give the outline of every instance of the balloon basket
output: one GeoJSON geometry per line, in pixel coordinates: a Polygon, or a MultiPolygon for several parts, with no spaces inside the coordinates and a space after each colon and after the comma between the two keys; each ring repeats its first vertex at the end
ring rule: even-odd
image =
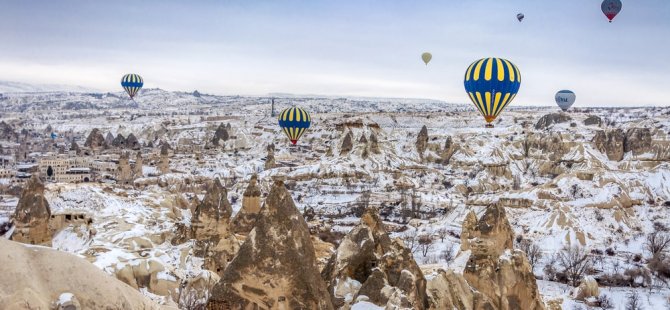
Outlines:
{"type": "Polygon", "coordinates": [[[488,122],[485,126],[485,128],[494,128],[494,125],[489,123],[488,122]]]}

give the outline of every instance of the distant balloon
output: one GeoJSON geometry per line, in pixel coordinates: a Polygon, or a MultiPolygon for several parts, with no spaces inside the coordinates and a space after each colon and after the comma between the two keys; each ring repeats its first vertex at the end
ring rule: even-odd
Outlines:
{"type": "Polygon", "coordinates": [[[51,136],[52,139],[56,139],[57,138],[57,134],[54,132],[52,132],[50,136],[51,136]]]}
{"type": "Polygon", "coordinates": [[[121,84],[122,88],[123,87],[130,97],[132,99],[143,86],[143,79],[137,74],[127,74],[122,77],[121,84]]]}
{"type": "Polygon", "coordinates": [[[278,121],[279,125],[282,129],[291,142],[295,145],[299,139],[310,126],[311,122],[311,117],[308,112],[301,108],[295,106],[290,108],[285,109],[279,114],[278,121]]]}
{"type": "Polygon", "coordinates": [[[472,63],[467,69],[465,74],[464,83],[465,89],[471,100],[485,119],[487,123],[486,127],[493,127],[492,123],[503,110],[506,106],[510,104],[516,95],[520,87],[521,79],[519,70],[513,63],[505,59],[499,58],[483,58],[472,63]]]}
{"type": "Polygon", "coordinates": [[[428,52],[424,52],[421,56],[421,57],[423,61],[426,65],[430,62],[432,58],[432,54],[428,52]]]}
{"type": "Polygon", "coordinates": [[[521,22],[524,18],[525,17],[523,13],[518,13],[516,17],[517,17],[518,21],[521,22]]]}
{"type": "Polygon", "coordinates": [[[620,0],[604,0],[601,5],[601,9],[602,11],[608,19],[610,23],[621,10],[622,8],[622,4],[620,0]]]}
{"type": "Polygon", "coordinates": [[[574,103],[576,99],[576,97],[575,93],[569,90],[562,90],[558,92],[557,92],[555,96],[555,100],[557,104],[563,111],[567,111],[574,103]]]}

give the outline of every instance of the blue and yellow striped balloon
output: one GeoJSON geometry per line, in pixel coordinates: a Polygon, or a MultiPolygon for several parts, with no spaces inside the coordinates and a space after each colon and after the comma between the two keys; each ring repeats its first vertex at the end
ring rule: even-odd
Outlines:
{"type": "Polygon", "coordinates": [[[127,74],[122,77],[121,82],[121,86],[123,87],[130,97],[132,99],[142,87],[143,85],[143,81],[142,77],[137,74],[127,74]]]}
{"type": "Polygon", "coordinates": [[[293,144],[295,145],[299,139],[310,126],[311,122],[311,118],[309,114],[303,109],[295,106],[290,108],[285,109],[279,114],[278,121],[279,125],[283,131],[293,144]]]}
{"type": "Polygon", "coordinates": [[[513,63],[505,59],[497,58],[483,58],[472,63],[466,71],[464,81],[465,89],[471,100],[485,119],[487,123],[487,127],[492,127],[491,124],[506,106],[509,105],[516,95],[520,87],[521,79],[519,70],[513,63]]]}

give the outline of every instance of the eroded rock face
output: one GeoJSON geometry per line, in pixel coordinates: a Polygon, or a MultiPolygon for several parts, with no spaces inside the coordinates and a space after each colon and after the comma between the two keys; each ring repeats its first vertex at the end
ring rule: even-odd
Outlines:
{"type": "Polygon", "coordinates": [[[16,228],[11,238],[12,240],[24,243],[51,246],[51,240],[52,236],[49,227],[49,223],[51,212],[49,204],[44,195],[44,185],[37,174],[34,174],[27,184],[19,200],[13,216],[13,220],[16,228]]]}
{"type": "Polygon", "coordinates": [[[85,142],[84,146],[93,149],[102,149],[107,148],[107,144],[102,134],[98,128],[94,128],[89,134],[85,142]]]}
{"type": "Polygon", "coordinates": [[[436,272],[438,273],[431,276],[427,283],[427,293],[429,301],[429,309],[433,310],[452,309],[466,310],[485,309],[496,309],[492,302],[479,292],[472,289],[466,281],[463,275],[455,273],[451,270],[444,271],[441,269],[436,272]]]}
{"type": "Polygon", "coordinates": [[[345,155],[351,152],[352,148],[353,150],[352,135],[350,131],[349,131],[343,140],[340,150],[340,155],[345,155]]]}
{"type": "Polygon", "coordinates": [[[652,137],[651,132],[649,128],[632,128],[626,131],[624,146],[624,152],[632,152],[633,155],[638,155],[649,152],[652,152],[652,137]]]}
{"type": "Polygon", "coordinates": [[[350,231],[344,238],[324,269],[322,275],[328,284],[328,289],[335,307],[349,306],[360,296],[366,296],[368,301],[380,306],[419,309],[426,309],[427,305],[426,288],[426,281],[420,269],[409,250],[405,248],[400,240],[391,240],[388,235],[375,209],[370,207],[362,216],[360,224],[350,231]]]}
{"type": "Polygon", "coordinates": [[[160,306],[152,302],[136,290],[109,275],[84,259],[66,252],[40,247],[27,247],[0,237],[0,272],[3,276],[3,281],[0,281],[0,309],[55,309],[59,306],[63,309],[78,309],[64,307],[70,305],[74,306],[78,305],[83,309],[160,309],[160,306]]]}
{"type": "Polygon", "coordinates": [[[429,140],[427,128],[424,124],[421,129],[417,137],[416,143],[415,143],[418,154],[419,153],[422,157],[428,145],[428,140],[429,140]]]}
{"type": "Polygon", "coordinates": [[[461,251],[466,251],[470,250],[470,239],[478,237],[477,224],[477,219],[476,214],[471,210],[466,216],[464,220],[462,225],[461,240],[461,251]]]}
{"type": "Polygon", "coordinates": [[[243,195],[242,207],[235,217],[232,223],[233,225],[233,232],[246,235],[252,230],[261,206],[261,191],[257,183],[257,176],[255,173],[251,178],[249,183],[243,195]]]}
{"type": "Polygon", "coordinates": [[[215,285],[206,309],[333,309],[326,286],[318,271],[314,248],[307,225],[295,205],[288,191],[281,181],[277,181],[271,190],[259,214],[256,224],[237,254],[227,267],[221,280],[215,285]]]}
{"type": "Polygon", "coordinates": [[[166,142],[161,145],[160,158],[158,168],[161,174],[165,174],[169,172],[169,156],[168,158],[169,150],[169,146],[166,142]]]}
{"type": "Polygon", "coordinates": [[[594,278],[590,277],[585,277],[581,282],[578,288],[575,289],[574,294],[574,298],[577,300],[584,301],[588,298],[593,297],[597,297],[600,295],[598,283],[594,278]]]}
{"type": "Polygon", "coordinates": [[[616,130],[605,131],[601,130],[597,131],[592,141],[595,145],[598,150],[607,155],[610,160],[619,161],[623,159],[624,153],[624,143],[626,138],[622,129],[614,129],[616,130]]]}
{"type": "Polygon", "coordinates": [[[194,248],[194,255],[205,258],[205,268],[221,274],[227,264],[233,257],[239,248],[239,244],[230,229],[230,219],[232,212],[232,208],[227,198],[227,192],[217,177],[210,183],[203,201],[198,204],[194,211],[191,225],[192,229],[192,238],[196,240],[194,248]]]}
{"type": "Polygon", "coordinates": [[[567,122],[572,120],[573,119],[566,114],[562,113],[551,113],[543,116],[539,119],[535,126],[535,129],[545,129],[549,127],[554,124],[562,123],[567,122]]]}
{"type": "Polygon", "coordinates": [[[472,235],[477,237],[469,239],[471,254],[464,271],[464,276],[467,282],[490,301],[494,309],[544,309],[532,269],[523,251],[513,249],[513,231],[508,221],[503,207],[496,205],[491,205],[486,210],[483,216],[479,219],[472,235]]]}

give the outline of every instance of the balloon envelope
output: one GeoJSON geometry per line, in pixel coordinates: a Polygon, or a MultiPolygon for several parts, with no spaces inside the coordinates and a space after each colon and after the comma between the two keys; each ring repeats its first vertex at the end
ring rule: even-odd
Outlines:
{"type": "Polygon", "coordinates": [[[471,100],[485,119],[489,126],[504,109],[508,105],[512,102],[520,87],[521,79],[519,70],[513,63],[505,59],[499,58],[483,58],[472,63],[467,69],[465,73],[464,83],[465,89],[471,100]]]}
{"type": "Polygon", "coordinates": [[[429,63],[432,58],[432,54],[428,52],[424,52],[421,56],[421,57],[423,61],[426,65],[429,63]]]}
{"type": "Polygon", "coordinates": [[[54,132],[52,132],[50,136],[51,136],[52,139],[56,139],[57,138],[57,134],[54,132]]]}
{"type": "Polygon", "coordinates": [[[279,114],[278,121],[279,125],[282,129],[291,142],[295,145],[299,139],[310,126],[311,122],[311,116],[303,109],[295,106],[290,108],[285,109],[279,114]]]}
{"type": "Polygon", "coordinates": [[[130,96],[131,100],[143,86],[143,79],[137,74],[127,74],[122,77],[121,81],[121,85],[128,94],[130,96]]]}
{"type": "Polygon", "coordinates": [[[557,92],[555,96],[555,100],[557,104],[563,111],[567,111],[574,103],[576,99],[576,97],[575,93],[569,90],[562,90],[558,92],[557,92]]]}
{"type": "Polygon", "coordinates": [[[622,4],[620,0],[604,0],[601,4],[601,9],[610,22],[612,22],[612,21],[616,15],[620,12],[622,8],[622,4]]]}
{"type": "Polygon", "coordinates": [[[525,16],[523,15],[525,14],[520,13],[518,15],[517,13],[517,18],[519,21],[520,22],[523,20],[525,16]]]}

